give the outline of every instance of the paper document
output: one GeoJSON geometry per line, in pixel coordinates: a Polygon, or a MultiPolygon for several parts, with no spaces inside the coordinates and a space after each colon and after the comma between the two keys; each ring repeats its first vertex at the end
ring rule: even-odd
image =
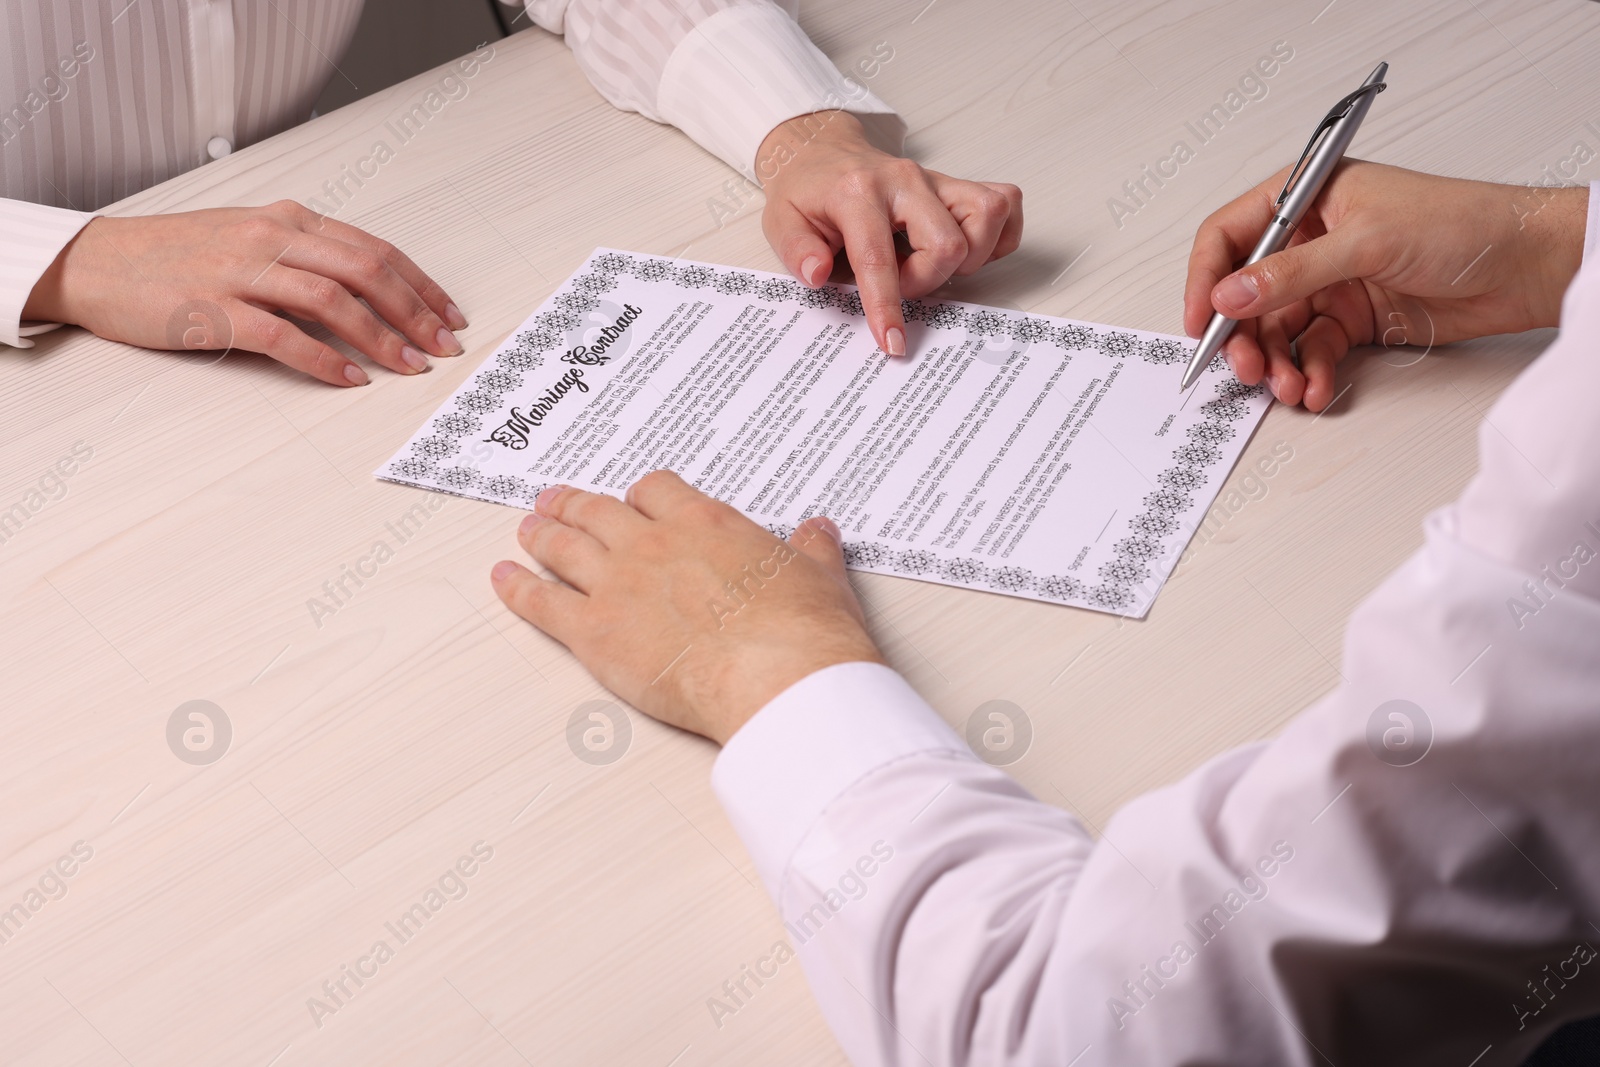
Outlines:
{"type": "Polygon", "coordinates": [[[876,350],[853,285],[810,289],[785,276],[598,249],[375,474],[381,478],[529,509],[543,486],[560,483],[619,495],[645,472],[666,467],[784,537],[805,517],[824,513],[839,524],[849,567],[1135,616],[1144,615],[1270,402],[1263,389],[1241,385],[1219,359],[1187,395],[1176,389],[1192,340],[955,302],[906,301],[908,357],[893,359],[876,350]]]}

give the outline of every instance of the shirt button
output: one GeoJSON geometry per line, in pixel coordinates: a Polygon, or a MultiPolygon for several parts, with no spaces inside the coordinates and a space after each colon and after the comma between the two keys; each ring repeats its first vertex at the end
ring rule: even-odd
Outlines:
{"type": "Polygon", "coordinates": [[[233,147],[229,140],[221,136],[214,136],[207,142],[206,150],[211,159],[218,161],[232,152],[233,147]]]}

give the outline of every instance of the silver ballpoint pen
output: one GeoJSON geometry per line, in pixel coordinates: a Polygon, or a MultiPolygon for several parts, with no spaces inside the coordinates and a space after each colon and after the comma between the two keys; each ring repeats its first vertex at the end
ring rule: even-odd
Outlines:
{"type": "MultiPolygon", "coordinates": [[[[1345,97],[1328,112],[1311,137],[1274,204],[1274,216],[1243,266],[1253,264],[1283,249],[1288,243],[1300,221],[1347,150],[1376,95],[1387,87],[1384,80],[1389,64],[1381,62],[1357,90],[1345,97]]],[[[1183,375],[1180,391],[1189,389],[1221,349],[1238,321],[1218,313],[1214,313],[1183,375]]]]}

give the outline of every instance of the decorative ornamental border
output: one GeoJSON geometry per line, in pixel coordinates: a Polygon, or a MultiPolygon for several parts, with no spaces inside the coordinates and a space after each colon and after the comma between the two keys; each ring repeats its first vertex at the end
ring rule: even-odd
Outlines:
{"type": "MultiPolygon", "coordinates": [[[[547,484],[509,475],[486,475],[472,466],[448,461],[459,454],[464,438],[483,430],[483,416],[500,408],[503,396],[523,384],[524,374],[541,366],[623,274],[650,283],[672,281],[684,289],[708,288],[724,295],[748,295],[769,303],[833,309],[858,317],[864,313],[858,291],[829,286],[812,289],[788,278],[607,251],[595,257],[552,301],[552,309],[540,314],[471,379],[471,388],[455,394],[453,409],[433,418],[431,435],[413,441],[408,456],[391,462],[385,470],[406,479],[429,480],[445,492],[477,490],[500,501],[530,507],[547,484]]],[[[1125,521],[1127,535],[1114,544],[1115,557],[1100,567],[1095,585],[1069,575],[1039,575],[1018,566],[993,566],[973,557],[942,557],[922,548],[897,548],[873,541],[844,542],[843,553],[848,566],[918,577],[935,577],[962,585],[984,585],[1005,593],[1030,593],[1047,600],[1081,603],[1113,612],[1132,603],[1135,587],[1150,577],[1149,562],[1161,556],[1165,540],[1182,529],[1179,517],[1194,506],[1192,491],[1206,484],[1205,470],[1222,459],[1220,445],[1235,437],[1248,409],[1243,400],[1262,394],[1262,386],[1245,386],[1229,373],[1217,384],[1214,398],[1200,406],[1205,418],[1187,429],[1188,442],[1173,449],[1173,464],[1156,475],[1160,488],[1143,497],[1143,509],[1125,521]]],[[[1176,365],[1189,355],[1183,345],[1167,338],[1141,340],[1133,333],[1074,323],[1058,325],[1038,317],[946,302],[904,300],[904,319],[1027,342],[1049,341],[1068,351],[1095,352],[1112,359],[1138,358],[1155,365],[1176,365]]],[[[794,527],[769,524],[772,533],[787,539],[794,527]]],[[[1222,374],[1225,363],[1213,360],[1209,373],[1222,374]]]]}

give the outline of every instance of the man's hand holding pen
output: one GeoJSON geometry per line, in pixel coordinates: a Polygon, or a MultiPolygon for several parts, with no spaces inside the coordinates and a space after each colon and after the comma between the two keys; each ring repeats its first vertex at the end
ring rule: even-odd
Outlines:
{"type": "Polygon", "coordinates": [[[1235,271],[1273,215],[1273,198],[1285,180],[1287,168],[1209,216],[1200,226],[1190,256],[1184,299],[1184,325],[1190,336],[1199,336],[1214,311],[1241,320],[1221,350],[1235,373],[1247,385],[1265,380],[1278,400],[1321,412],[1335,397],[1335,367],[1353,346],[1372,344],[1425,346],[1558,324],[1562,294],[1581,263],[1588,188],[1541,190],[1540,211],[1526,211],[1529,189],[1436,176],[1349,158],[1336,169],[1285,250],[1235,271]]]}

